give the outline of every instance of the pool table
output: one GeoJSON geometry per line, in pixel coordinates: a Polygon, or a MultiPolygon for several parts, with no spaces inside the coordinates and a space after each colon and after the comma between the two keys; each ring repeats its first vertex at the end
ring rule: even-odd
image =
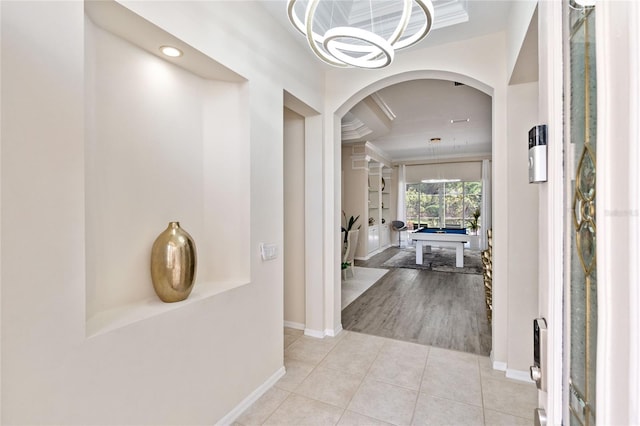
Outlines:
{"type": "Polygon", "coordinates": [[[422,228],[408,233],[410,239],[416,241],[416,264],[423,264],[423,246],[452,247],[456,248],[456,267],[464,267],[463,254],[464,244],[469,241],[469,237],[466,233],[466,228],[422,228]]]}

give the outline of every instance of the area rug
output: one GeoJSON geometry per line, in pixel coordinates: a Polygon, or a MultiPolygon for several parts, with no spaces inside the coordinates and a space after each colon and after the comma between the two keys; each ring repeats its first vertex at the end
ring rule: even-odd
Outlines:
{"type": "Polygon", "coordinates": [[[381,278],[390,271],[386,269],[366,268],[354,266],[354,274],[352,277],[350,272],[347,272],[347,278],[342,280],[342,309],[344,309],[381,278]]]}
{"type": "Polygon", "coordinates": [[[415,260],[415,248],[404,249],[382,264],[383,267],[420,269],[444,272],[451,272],[471,274],[483,274],[483,269],[480,251],[464,249],[464,267],[460,268],[455,266],[455,249],[451,248],[444,248],[432,247],[431,253],[423,253],[423,265],[416,264],[415,260]]]}

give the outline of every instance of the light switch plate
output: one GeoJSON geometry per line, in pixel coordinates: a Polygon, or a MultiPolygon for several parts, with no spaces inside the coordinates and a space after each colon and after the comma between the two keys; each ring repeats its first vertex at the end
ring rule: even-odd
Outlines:
{"type": "Polygon", "coordinates": [[[260,244],[260,248],[261,256],[263,261],[276,259],[278,256],[278,248],[277,244],[271,243],[262,243],[260,244]]]}

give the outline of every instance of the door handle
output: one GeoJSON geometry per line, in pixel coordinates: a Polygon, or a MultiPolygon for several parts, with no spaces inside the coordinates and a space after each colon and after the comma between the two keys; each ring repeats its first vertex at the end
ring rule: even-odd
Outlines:
{"type": "Polygon", "coordinates": [[[546,320],[543,318],[536,318],[533,322],[533,353],[534,363],[530,368],[530,375],[539,390],[546,391],[546,381],[545,377],[546,373],[546,358],[547,336],[547,329],[546,320]]]}

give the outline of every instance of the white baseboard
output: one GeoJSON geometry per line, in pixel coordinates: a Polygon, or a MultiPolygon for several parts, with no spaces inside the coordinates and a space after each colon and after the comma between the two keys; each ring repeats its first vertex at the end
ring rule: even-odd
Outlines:
{"type": "Polygon", "coordinates": [[[303,323],[299,323],[285,320],[284,323],[284,327],[290,328],[298,330],[305,330],[305,326],[303,323]]]}
{"type": "Polygon", "coordinates": [[[506,369],[506,377],[512,379],[529,383],[535,383],[531,380],[530,376],[530,373],[527,371],[516,370],[510,369],[506,369]]]}
{"type": "MultiPolygon", "coordinates": [[[[528,371],[524,371],[512,369],[507,368],[507,362],[493,361],[492,359],[492,367],[494,370],[503,371],[505,372],[505,377],[512,379],[529,383],[533,383],[530,377],[530,373],[528,371]]],[[[492,358],[493,353],[489,356],[492,358]]]]}
{"type": "Polygon", "coordinates": [[[233,409],[216,423],[216,425],[224,426],[233,424],[240,415],[272,387],[280,378],[284,376],[286,372],[284,366],[281,366],[275,373],[243,400],[233,409]]]}
{"type": "Polygon", "coordinates": [[[334,337],[338,335],[343,329],[340,323],[335,330],[333,329],[317,330],[310,329],[304,328],[304,335],[316,338],[321,339],[325,337],[334,337]]]}
{"type": "Polygon", "coordinates": [[[305,328],[304,331],[304,335],[312,337],[321,339],[325,337],[325,335],[324,331],[320,330],[316,330],[305,328]]]}
{"type": "Polygon", "coordinates": [[[505,362],[493,361],[492,364],[494,370],[505,371],[506,373],[507,369],[507,365],[505,362]]]}
{"type": "Polygon", "coordinates": [[[335,337],[343,330],[342,325],[343,324],[339,324],[335,330],[331,329],[325,329],[325,336],[334,337],[335,337]]]}
{"type": "Polygon", "coordinates": [[[370,259],[372,257],[382,252],[388,248],[389,247],[390,247],[388,244],[387,246],[381,247],[368,253],[364,256],[357,256],[353,259],[365,261],[370,259]]]}
{"type": "Polygon", "coordinates": [[[372,251],[368,253],[364,256],[357,256],[353,258],[356,260],[366,261],[368,260],[372,257],[380,253],[381,253],[388,248],[391,247],[391,244],[388,244],[384,246],[372,251]]]}

